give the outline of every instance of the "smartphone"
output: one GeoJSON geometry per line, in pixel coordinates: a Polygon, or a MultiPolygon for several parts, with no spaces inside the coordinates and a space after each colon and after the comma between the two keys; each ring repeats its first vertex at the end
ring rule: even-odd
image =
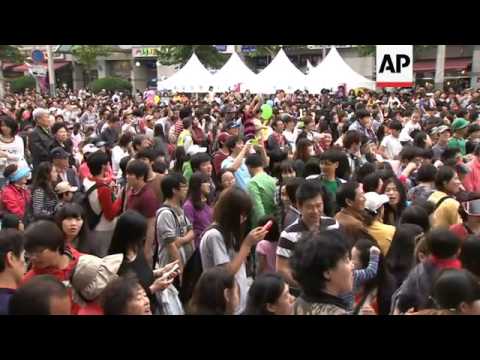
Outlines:
{"type": "Polygon", "coordinates": [[[180,267],[178,263],[176,264],[175,264],[171,270],[165,273],[164,273],[162,277],[165,278],[171,278],[180,267]]]}

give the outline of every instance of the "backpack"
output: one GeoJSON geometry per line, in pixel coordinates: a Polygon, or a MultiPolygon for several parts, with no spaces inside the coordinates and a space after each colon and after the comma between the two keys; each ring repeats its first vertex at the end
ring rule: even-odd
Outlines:
{"type": "Polygon", "coordinates": [[[154,244],[153,260],[152,265],[153,263],[153,269],[154,271],[156,265],[157,265],[159,254],[160,244],[158,240],[157,227],[158,219],[162,211],[170,211],[174,217],[175,225],[178,229],[180,226],[180,224],[176,215],[172,208],[168,206],[164,205],[157,211],[155,222],[154,244]]]}
{"type": "MultiPolygon", "coordinates": [[[[183,304],[187,304],[192,297],[195,288],[197,283],[203,272],[203,267],[200,250],[200,246],[198,246],[183,268],[182,279],[182,283],[179,290],[179,298],[183,304]]],[[[215,229],[223,234],[221,228],[217,225],[211,225],[203,232],[202,237],[208,230],[215,229]]]]}
{"type": "Polygon", "coordinates": [[[90,204],[89,197],[92,192],[96,190],[100,187],[105,187],[108,185],[102,184],[98,185],[96,182],[94,185],[90,187],[86,193],[79,198],[78,202],[85,210],[85,218],[87,221],[90,230],[94,230],[100,221],[103,211],[98,214],[93,210],[90,204]]]}

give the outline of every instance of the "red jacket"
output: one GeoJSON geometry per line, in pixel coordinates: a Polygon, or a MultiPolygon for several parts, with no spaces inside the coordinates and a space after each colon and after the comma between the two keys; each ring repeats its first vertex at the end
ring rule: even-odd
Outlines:
{"type": "Polygon", "coordinates": [[[9,184],[3,188],[1,195],[2,206],[9,212],[19,217],[20,220],[23,220],[24,218],[27,207],[31,200],[30,190],[23,188],[18,187],[13,184],[9,184]]]}
{"type": "Polygon", "coordinates": [[[49,267],[43,269],[39,269],[33,268],[25,274],[22,279],[22,283],[26,282],[35,276],[40,275],[52,275],[67,286],[70,299],[72,305],[71,310],[72,315],[77,315],[79,310],[79,305],[74,302],[72,298],[72,289],[70,283],[70,279],[80,256],[81,256],[81,253],[69,246],[65,252],[71,259],[69,263],[65,269],[61,269],[49,267]]]}

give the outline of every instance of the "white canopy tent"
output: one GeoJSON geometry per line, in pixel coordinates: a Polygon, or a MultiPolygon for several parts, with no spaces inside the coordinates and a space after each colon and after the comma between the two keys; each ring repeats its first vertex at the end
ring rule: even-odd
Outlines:
{"type": "Polygon", "coordinates": [[[345,84],[348,89],[362,87],[371,89],[375,89],[375,82],[363,76],[352,69],[339,54],[335,47],[332,47],[328,54],[322,62],[310,71],[306,78],[307,89],[313,93],[319,93],[323,89],[329,89],[336,90],[338,86],[345,84]]]}
{"type": "Polygon", "coordinates": [[[230,90],[240,84],[240,91],[244,92],[244,91],[249,89],[255,82],[256,78],[256,74],[251,70],[247,66],[236,52],[233,52],[230,58],[220,70],[213,75],[213,81],[214,91],[218,92],[222,92],[230,90]]]}
{"type": "Polygon", "coordinates": [[[251,92],[269,94],[274,93],[278,90],[283,90],[288,93],[292,93],[298,90],[304,90],[306,77],[288,58],[283,49],[281,49],[269,65],[261,72],[257,75],[255,83],[251,88],[251,92]]]}
{"type": "Polygon", "coordinates": [[[156,87],[160,90],[171,90],[188,93],[204,92],[208,92],[209,87],[212,86],[213,80],[213,76],[203,65],[194,52],[191,57],[183,67],[169,78],[159,83],[156,87]]]}

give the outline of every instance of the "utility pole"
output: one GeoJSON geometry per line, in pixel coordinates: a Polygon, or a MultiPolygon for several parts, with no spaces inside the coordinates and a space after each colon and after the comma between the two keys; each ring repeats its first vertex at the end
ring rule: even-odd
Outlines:
{"type": "Polygon", "coordinates": [[[48,63],[49,85],[50,91],[50,96],[54,97],[56,96],[55,77],[54,62],[51,45],[46,45],[47,49],[48,63]]]}
{"type": "Polygon", "coordinates": [[[444,86],[444,81],[445,61],[446,49],[446,45],[437,45],[436,63],[435,72],[435,78],[434,82],[435,86],[435,89],[439,89],[442,90],[444,86]]]}

